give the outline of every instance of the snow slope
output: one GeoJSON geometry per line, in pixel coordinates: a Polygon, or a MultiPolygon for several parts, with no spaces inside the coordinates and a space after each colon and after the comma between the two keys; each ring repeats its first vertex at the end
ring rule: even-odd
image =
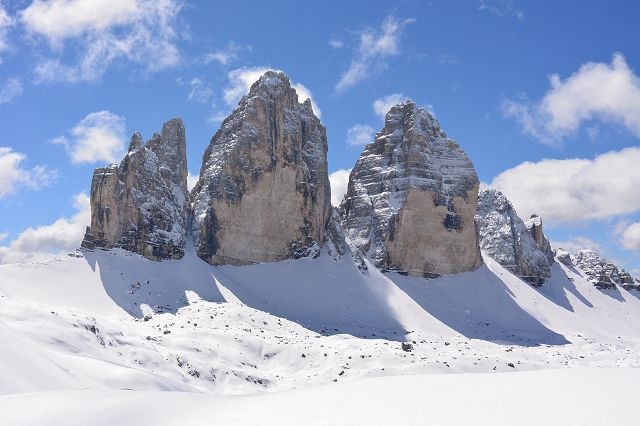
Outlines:
{"type": "MultiPolygon", "coordinates": [[[[556,263],[543,287],[533,288],[485,256],[486,265],[473,272],[430,280],[381,273],[369,264],[369,271],[363,275],[348,257],[337,261],[325,254],[318,258],[238,267],[208,265],[190,252],[181,260],[154,262],[121,250],[104,251],[96,250],[36,263],[0,266],[0,396],[0,417],[17,416],[27,424],[39,424],[38,412],[51,414],[62,425],[66,406],[74,412],[91,401],[95,424],[112,417],[102,415],[112,405],[135,418],[151,408],[158,407],[158,424],[167,424],[162,414],[173,405],[198,413],[210,406],[236,407],[242,413],[244,404],[294,404],[307,398],[320,398],[307,412],[339,405],[342,398],[371,384],[371,401],[419,386],[423,405],[439,389],[450,389],[441,397],[465,398],[459,388],[489,386],[496,398],[516,398],[506,391],[511,380],[531,381],[532,385],[559,391],[574,386],[583,392],[564,397],[568,405],[580,402],[591,407],[583,382],[596,379],[612,390],[610,382],[622,374],[637,383],[637,370],[628,368],[640,366],[640,294],[620,289],[600,291],[578,272],[556,263]],[[303,388],[292,393],[231,399],[225,396],[268,393],[303,388]],[[16,408],[33,404],[37,409],[31,421],[16,408]],[[401,342],[412,343],[412,352],[403,351],[401,342]],[[552,375],[527,371],[554,369],[552,375]],[[625,368],[620,370],[601,370],[596,367],[625,368]],[[424,375],[413,379],[393,376],[424,375]],[[478,375],[443,373],[488,373],[478,375]]],[[[394,410],[399,419],[416,419],[410,405],[419,403],[409,397],[394,410]]],[[[622,425],[632,407],[617,413],[622,425]]],[[[617,399],[627,384],[626,378],[615,391],[617,399]]],[[[524,407],[522,401],[513,404],[513,415],[524,407]]]]}

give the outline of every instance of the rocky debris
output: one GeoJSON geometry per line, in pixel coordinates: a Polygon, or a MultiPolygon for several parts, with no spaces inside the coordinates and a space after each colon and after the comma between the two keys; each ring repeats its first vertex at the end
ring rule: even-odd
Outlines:
{"type": "Polygon", "coordinates": [[[613,289],[617,286],[621,286],[628,290],[640,290],[640,281],[625,270],[617,266],[612,262],[603,258],[593,250],[584,249],[578,251],[571,259],[574,265],[582,271],[593,285],[600,289],[613,289]]]}
{"type": "Polygon", "coordinates": [[[514,274],[533,285],[538,286],[543,284],[550,275],[550,269],[553,262],[553,253],[542,231],[541,220],[537,226],[533,221],[538,221],[538,217],[532,219],[530,227],[526,225],[518,215],[509,200],[501,192],[490,188],[480,190],[478,198],[478,206],[475,218],[479,228],[480,246],[484,252],[514,274]],[[537,243],[534,234],[541,240],[542,246],[537,243]]]}
{"type": "Polygon", "coordinates": [[[285,73],[268,71],[257,81],[213,137],[204,155],[199,180],[192,192],[194,215],[193,231],[197,254],[208,263],[237,265],[266,261],[274,261],[318,255],[325,238],[325,228],[330,218],[330,190],[327,167],[327,149],[326,130],[314,113],[309,99],[301,104],[285,73]]]}
{"type": "Polygon", "coordinates": [[[142,255],[153,260],[180,258],[184,255],[188,215],[188,203],[185,129],[181,119],[175,118],[164,123],[160,134],[155,134],[145,144],[139,132],[132,136],[128,152],[119,165],[115,164],[96,169],[93,175],[90,198],[91,210],[91,225],[87,228],[82,247],[90,249],[119,247],[142,255]]]}
{"type": "Polygon", "coordinates": [[[351,245],[371,259],[376,266],[384,270],[393,270],[415,276],[430,277],[473,270],[482,264],[474,218],[479,181],[472,163],[457,143],[442,131],[438,122],[431,114],[411,101],[394,106],[387,114],[384,127],[371,144],[367,145],[350,174],[347,194],[340,208],[344,228],[351,245]]]}

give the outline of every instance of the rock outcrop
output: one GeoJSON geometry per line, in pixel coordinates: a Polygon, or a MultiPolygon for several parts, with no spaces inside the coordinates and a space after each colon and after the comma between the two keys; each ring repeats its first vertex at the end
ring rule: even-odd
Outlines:
{"type": "Polygon", "coordinates": [[[327,167],[327,149],[326,130],[314,113],[309,100],[299,104],[298,96],[285,73],[268,71],[257,81],[213,137],[204,155],[199,180],[192,192],[194,215],[193,231],[197,254],[208,263],[237,265],[266,261],[273,261],[317,255],[325,237],[325,228],[330,217],[330,190],[327,167]]]}
{"type": "Polygon", "coordinates": [[[600,289],[613,289],[617,285],[629,290],[640,290],[640,281],[623,269],[618,267],[612,262],[603,258],[593,250],[585,249],[578,251],[571,259],[574,265],[582,271],[593,285],[600,289]]]}
{"type": "Polygon", "coordinates": [[[428,277],[473,270],[482,264],[474,219],[479,183],[477,175],[472,163],[457,143],[445,135],[436,119],[428,111],[409,101],[393,107],[386,115],[384,127],[364,150],[350,174],[347,194],[340,208],[346,235],[353,247],[363,252],[378,267],[384,270],[394,270],[414,276],[428,277]]]}
{"type": "Polygon", "coordinates": [[[540,216],[536,214],[531,214],[530,219],[524,222],[526,228],[529,232],[538,246],[549,260],[553,262],[554,258],[554,254],[551,245],[549,241],[546,237],[544,233],[543,227],[542,220],[540,216]]]}
{"type": "Polygon", "coordinates": [[[488,188],[480,191],[478,198],[478,206],[475,218],[479,228],[480,246],[484,252],[510,271],[524,280],[534,285],[541,285],[550,275],[550,269],[553,262],[553,254],[549,243],[542,231],[542,224],[540,218],[536,216],[525,224],[517,214],[509,200],[499,191],[488,188]]]}
{"type": "Polygon", "coordinates": [[[557,261],[571,268],[574,268],[575,266],[572,261],[570,253],[565,250],[561,248],[557,248],[553,250],[554,256],[557,261]]]}
{"type": "Polygon", "coordinates": [[[146,144],[138,132],[132,136],[128,152],[119,165],[115,164],[96,169],[93,175],[90,198],[91,208],[91,224],[87,229],[82,245],[86,248],[110,248],[119,247],[142,255],[153,260],[180,258],[184,255],[188,216],[188,200],[185,127],[180,119],[172,119],[163,124],[161,134],[155,134],[146,144]]]}

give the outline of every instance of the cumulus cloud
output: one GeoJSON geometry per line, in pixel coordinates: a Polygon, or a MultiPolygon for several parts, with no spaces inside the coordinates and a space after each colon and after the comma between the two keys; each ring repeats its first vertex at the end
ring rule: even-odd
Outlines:
{"type": "Polygon", "coordinates": [[[20,13],[20,20],[28,32],[36,37],[42,37],[49,41],[53,55],[35,65],[35,73],[39,82],[53,82],[57,81],[74,82],[87,81],[92,82],[99,81],[111,64],[117,61],[124,60],[140,66],[147,72],[153,72],[176,65],[179,61],[179,52],[175,43],[177,36],[174,27],[177,16],[181,8],[181,3],[176,0],[35,0],[20,13]],[[65,63],[62,59],[65,47],[69,47],[78,53],[71,56],[80,58],[75,62],[65,63]]]}
{"type": "Polygon", "coordinates": [[[44,257],[49,254],[57,254],[74,250],[80,246],[86,227],[90,222],[90,206],[89,197],[84,193],[79,193],[74,197],[73,204],[76,211],[72,217],[62,217],[50,225],[45,225],[34,227],[30,227],[20,233],[17,238],[6,246],[0,246],[0,264],[23,262],[34,260],[44,257]]]}
{"type": "Polygon", "coordinates": [[[621,223],[617,231],[620,238],[620,241],[623,247],[630,250],[640,250],[640,222],[636,222],[632,223],[621,223]]]}
{"type": "MultiPolygon", "coordinates": [[[[233,108],[243,96],[247,94],[252,84],[258,80],[264,73],[270,70],[275,71],[281,71],[273,68],[259,66],[257,67],[244,67],[232,70],[228,74],[228,84],[223,90],[223,99],[227,106],[233,108]]],[[[298,82],[291,81],[292,87],[296,90],[300,102],[304,102],[306,99],[310,99],[315,115],[321,119],[321,110],[315,102],[311,91],[305,86],[298,82]]]]}
{"type": "Polygon", "coordinates": [[[387,68],[387,58],[397,56],[400,52],[401,39],[405,28],[408,24],[415,22],[414,18],[401,20],[392,15],[388,15],[379,28],[368,28],[361,31],[358,46],[355,50],[349,68],[342,75],[335,87],[336,92],[342,92],[369,77],[372,73],[379,72],[387,68]]]}
{"type": "Polygon", "coordinates": [[[116,161],[124,154],[125,126],[125,119],[109,111],[100,111],[89,114],[70,130],[71,140],[63,135],[48,141],[53,144],[64,146],[69,153],[72,163],[76,164],[83,163],[94,163],[101,162],[112,163],[116,161]]]}
{"type": "Polygon", "coordinates": [[[331,189],[331,204],[336,207],[340,205],[347,191],[348,187],[349,175],[352,169],[339,169],[329,174],[329,178],[331,189]]]}
{"type": "Polygon", "coordinates": [[[375,134],[375,130],[372,126],[359,124],[356,124],[347,130],[347,134],[346,139],[348,144],[354,146],[365,145],[372,142],[375,134]]]}
{"type": "Polygon", "coordinates": [[[604,251],[602,247],[591,239],[586,237],[579,236],[563,241],[551,241],[550,243],[553,248],[561,248],[573,254],[582,249],[589,249],[594,251],[602,255],[604,251]]]}
{"type": "Polygon", "coordinates": [[[490,186],[503,191],[525,218],[532,213],[539,213],[549,224],[571,223],[615,217],[640,211],[640,148],[633,147],[617,151],[608,152],[591,159],[567,159],[563,160],[547,159],[536,162],[525,162],[501,173],[493,179],[490,186]]]}
{"type": "Polygon", "coordinates": [[[26,158],[25,154],[13,151],[10,147],[0,147],[0,199],[14,193],[21,187],[33,189],[38,189],[44,186],[50,185],[57,177],[57,171],[50,169],[43,165],[39,165],[29,169],[22,166],[26,158]]]}
{"type": "Polygon", "coordinates": [[[582,65],[578,71],[563,81],[557,73],[549,77],[551,87],[539,102],[517,101],[507,101],[503,103],[503,113],[508,117],[512,117],[519,121],[526,133],[546,143],[555,144],[576,133],[583,123],[595,120],[624,126],[634,135],[640,137],[640,79],[629,67],[621,53],[615,53],[611,64],[590,62],[582,65]]]}
{"type": "Polygon", "coordinates": [[[5,83],[0,89],[0,105],[11,101],[15,98],[21,95],[23,91],[23,87],[20,79],[16,78],[10,78],[5,81],[5,83]]]}

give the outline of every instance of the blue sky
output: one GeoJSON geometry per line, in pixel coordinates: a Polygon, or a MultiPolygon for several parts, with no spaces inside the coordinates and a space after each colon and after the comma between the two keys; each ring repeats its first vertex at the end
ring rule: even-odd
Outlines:
{"type": "MultiPolygon", "coordinates": [[[[482,181],[505,191],[522,216],[539,211],[552,240],[572,249],[591,246],[630,269],[640,269],[640,52],[637,41],[640,7],[637,1],[413,1],[293,2],[225,2],[162,0],[0,0],[0,127],[0,262],[19,260],[44,251],[54,251],[75,246],[86,222],[88,193],[93,169],[120,157],[133,131],[140,131],[147,138],[172,116],[183,117],[187,131],[189,169],[194,176],[199,170],[202,153],[220,123],[256,75],[268,67],[283,70],[313,100],[328,131],[330,172],[349,169],[382,124],[384,110],[393,102],[409,97],[433,111],[447,134],[457,140],[472,159],[482,181]]],[[[347,173],[335,173],[332,183],[339,187],[347,173]]]]}

